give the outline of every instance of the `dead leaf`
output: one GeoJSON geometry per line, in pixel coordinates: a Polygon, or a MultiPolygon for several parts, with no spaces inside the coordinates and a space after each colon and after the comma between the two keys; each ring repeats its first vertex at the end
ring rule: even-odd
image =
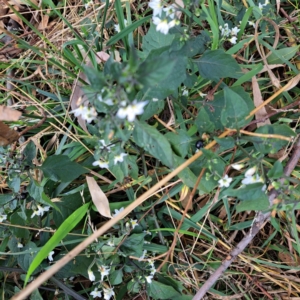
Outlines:
{"type": "Polygon", "coordinates": [[[86,176],[86,178],[88,186],[92,199],[92,200],[96,207],[98,211],[101,215],[106,217],[108,218],[112,218],[109,206],[109,202],[108,199],[105,194],[98,185],[94,178],[89,176],[86,176]]]}
{"type": "Polygon", "coordinates": [[[298,266],[298,262],[297,262],[292,254],[285,252],[279,252],[278,255],[279,259],[283,262],[287,264],[289,266],[298,266]]]}
{"type": "MultiPolygon", "coordinates": [[[[264,101],[263,101],[259,86],[255,76],[253,76],[252,79],[252,84],[254,103],[255,107],[259,107],[264,101]]],[[[256,120],[264,119],[267,115],[267,112],[265,106],[262,107],[262,108],[255,113],[255,116],[256,120]]],[[[257,127],[260,127],[264,125],[271,124],[271,123],[268,117],[265,121],[257,123],[257,127]]]]}
{"type": "Polygon", "coordinates": [[[184,208],[186,208],[188,204],[188,211],[191,210],[193,210],[192,202],[191,200],[189,204],[189,200],[190,198],[191,192],[188,186],[184,185],[180,192],[180,200],[179,200],[184,208]]]}
{"type": "Polygon", "coordinates": [[[44,30],[48,27],[49,17],[48,15],[42,15],[41,17],[41,21],[38,26],[38,30],[44,30]]]}
{"type": "Polygon", "coordinates": [[[19,120],[19,119],[22,114],[22,113],[16,110],[14,110],[6,106],[0,106],[0,121],[15,121],[19,120]]]}
{"type": "Polygon", "coordinates": [[[5,146],[9,145],[18,140],[19,136],[18,132],[8,127],[7,125],[0,121],[0,146],[5,146]]]}

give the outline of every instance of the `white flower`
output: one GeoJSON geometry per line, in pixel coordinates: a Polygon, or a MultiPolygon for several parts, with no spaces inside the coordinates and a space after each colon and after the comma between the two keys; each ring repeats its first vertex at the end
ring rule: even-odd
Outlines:
{"type": "Polygon", "coordinates": [[[89,1],[88,3],[85,3],[85,9],[87,9],[91,6],[93,5],[93,1],[89,1]]]}
{"type": "Polygon", "coordinates": [[[153,16],[159,15],[160,17],[163,9],[163,6],[160,0],[151,0],[149,3],[149,7],[153,9],[153,16]]]}
{"type": "Polygon", "coordinates": [[[251,184],[262,182],[263,183],[264,181],[262,177],[257,174],[252,176],[247,176],[242,180],[242,184],[246,185],[251,184]]]}
{"type": "Polygon", "coordinates": [[[109,151],[112,147],[116,146],[114,144],[108,145],[106,144],[105,140],[102,139],[98,141],[103,145],[99,147],[102,151],[102,149],[107,149],[109,151]]]}
{"type": "Polygon", "coordinates": [[[51,251],[48,256],[48,259],[49,261],[53,261],[53,254],[56,252],[52,251],[51,251]]]}
{"type": "Polygon", "coordinates": [[[158,31],[164,34],[168,34],[170,28],[168,22],[168,20],[166,19],[161,19],[157,17],[153,17],[153,22],[156,26],[156,31],[158,31]]]}
{"type": "Polygon", "coordinates": [[[91,165],[96,166],[98,165],[100,168],[109,168],[109,162],[107,161],[101,161],[100,160],[93,162],[93,164],[91,165]]]}
{"type": "Polygon", "coordinates": [[[266,6],[271,3],[270,2],[269,0],[265,0],[264,6],[266,6]]]}
{"type": "Polygon", "coordinates": [[[101,281],[103,281],[104,277],[104,276],[109,275],[110,269],[109,267],[105,266],[99,266],[99,267],[98,269],[101,274],[101,281]]]}
{"type": "Polygon", "coordinates": [[[219,185],[219,187],[229,187],[230,184],[232,180],[232,178],[228,177],[227,173],[225,176],[218,181],[219,185]]]}
{"type": "Polygon", "coordinates": [[[241,30],[237,28],[239,27],[235,27],[231,29],[231,35],[232,35],[236,36],[237,34],[237,33],[241,30]]]}
{"type": "Polygon", "coordinates": [[[89,108],[86,106],[81,105],[80,107],[70,112],[73,113],[76,117],[81,116],[82,118],[83,119],[87,121],[87,123],[91,123],[97,116],[97,113],[94,107],[89,108]]]}
{"type": "Polygon", "coordinates": [[[143,232],[147,235],[151,235],[150,236],[153,234],[148,230],[144,230],[143,232]]]}
{"type": "Polygon", "coordinates": [[[200,92],[198,92],[200,97],[202,98],[206,96],[207,96],[207,94],[200,92]]]}
{"type": "Polygon", "coordinates": [[[244,166],[244,164],[232,164],[231,167],[236,170],[241,170],[244,166]]]}
{"type": "Polygon", "coordinates": [[[90,268],[88,271],[89,280],[91,281],[95,281],[95,276],[92,270],[90,268]]]}
{"type": "Polygon", "coordinates": [[[49,211],[50,207],[51,206],[46,206],[43,208],[42,206],[38,205],[37,206],[37,210],[34,210],[32,215],[31,216],[32,219],[35,215],[38,216],[43,216],[43,215],[45,211],[49,211]]]}
{"type": "Polygon", "coordinates": [[[100,290],[99,292],[97,288],[95,288],[94,291],[93,291],[89,294],[93,296],[93,298],[99,297],[102,297],[102,294],[100,290]]]}
{"type": "Polygon", "coordinates": [[[118,162],[123,162],[125,156],[127,156],[127,154],[125,153],[120,153],[120,154],[115,156],[114,158],[114,162],[115,166],[118,162]]]}
{"type": "Polygon", "coordinates": [[[137,226],[139,226],[138,222],[137,221],[137,220],[130,219],[130,223],[133,229],[137,226]]]}
{"type": "MultiPolygon", "coordinates": [[[[120,25],[119,24],[115,24],[114,27],[114,28],[116,32],[120,32],[120,25]]],[[[126,21],[128,20],[124,19],[124,24],[126,28],[128,22],[126,21]]]]}
{"type": "Polygon", "coordinates": [[[139,261],[142,261],[144,259],[147,252],[147,250],[144,250],[142,255],[139,259],[139,261]]]}
{"type": "Polygon", "coordinates": [[[4,215],[0,214],[0,222],[4,222],[2,221],[7,220],[7,215],[4,215]]]}
{"type": "Polygon", "coordinates": [[[133,102],[126,107],[120,107],[117,113],[117,117],[123,119],[127,117],[128,121],[132,122],[133,121],[135,120],[136,115],[141,115],[144,111],[144,106],[149,102],[147,101],[137,102],[135,99],[133,102]]]}
{"type": "Polygon", "coordinates": [[[120,212],[124,211],[124,207],[121,207],[118,211],[118,209],[113,210],[116,212],[112,215],[112,217],[116,217],[120,212]]]}
{"type": "Polygon", "coordinates": [[[255,174],[253,173],[255,173],[257,169],[255,165],[254,167],[253,167],[249,169],[245,172],[245,177],[249,177],[253,175],[255,174]]]}
{"type": "Polygon", "coordinates": [[[146,277],[145,278],[148,284],[149,283],[150,284],[152,282],[153,276],[154,275],[150,275],[146,277]]]}
{"type": "Polygon", "coordinates": [[[249,21],[248,23],[251,27],[252,25],[254,29],[255,27],[255,22],[249,21]]]}
{"type": "Polygon", "coordinates": [[[221,30],[221,34],[223,37],[227,37],[229,36],[231,31],[230,30],[228,27],[228,25],[226,22],[224,25],[224,29],[221,25],[219,28],[221,30]]]}
{"type": "Polygon", "coordinates": [[[153,98],[152,101],[154,102],[156,102],[160,99],[156,98],[153,98]]]}
{"type": "Polygon", "coordinates": [[[23,248],[24,247],[22,243],[18,242],[17,247],[19,248],[23,248]]]}
{"type": "Polygon", "coordinates": [[[259,3],[259,9],[262,10],[264,6],[263,4],[259,3]]]}
{"type": "Polygon", "coordinates": [[[172,5],[167,6],[169,7],[163,8],[164,13],[165,12],[166,12],[166,16],[171,17],[169,18],[174,19],[176,10],[174,6],[172,5]]]}
{"type": "Polygon", "coordinates": [[[111,247],[115,246],[113,240],[112,242],[111,240],[107,242],[107,245],[111,247]]]}
{"type": "Polygon", "coordinates": [[[115,295],[114,290],[113,292],[113,288],[109,288],[107,289],[103,288],[104,295],[104,299],[106,300],[110,300],[111,297],[115,295]]]}
{"type": "Polygon", "coordinates": [[[231,39],[228,40],[233,44],[236,44],[237,38],[238,37],[233,36],[232,38],[231,36],[231,39]]]}
{"type": "Polygon", "coordinates": [[[168,23],[169,29],[173,28],[175,26],[180,24],[180,21],[176,19],[174,19],[168,23]]]}

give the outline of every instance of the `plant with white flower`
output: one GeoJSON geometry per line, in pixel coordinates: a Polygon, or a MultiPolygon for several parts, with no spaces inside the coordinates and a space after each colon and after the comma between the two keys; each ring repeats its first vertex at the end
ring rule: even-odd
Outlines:
{"type": "Polygon", "coordinates": [[[133,230],[136,226],[139,226],[138,222],[137,221],[137,220],[130,219],[130,223],[132,227],[133,230]]]}
{"type": "Polygon", "coordinates": [[[139,261],[142,261],[145,257],[146,253],[147,255],[147,250],[143,250],[142,256],[139,258],[139,261]]]}
{"type": "MultiPolygon", "coordinates": [[[[114,27],[115,31],[119,33],[120,31],[120,25],[119,24],[115,24],[114,27]]],[[[126,27],[128,23],[128,22],[125,18],[124,20],[124,26],[126,27]]]]}
{"type": "Polygon", "coordinates": [[[107,161],[103,161],[99,160],[92,163],[93,166],[99,166],[101,168],[109,168],[109,162],[107,161]]]}
{"type": "Polygon", "coordinates": [[[91,281],[95,281],[95,276],[92,270],[90,269],[88,269],[88,274],[90,282],[91,281]]]}
{"type": "Polygon", "coordinates": [[[129,122],[133,122],[135,119],[137,115],[141,115],[144,111],[144,106],[149,102],[147,101],[137,102],[137,100],[134,100],[132,103],[127,106],[123,107],[120,107],[117,113],[117,117],[121,118],[122,119],[127,118],[129,122]]]}
{"type": "Polygon", "coordinates": [[[237,38],[238,37],[234,36],[230,38],[229,41],[230,43],[235,44],[236,44],[237,38]]]}
{"type": "Polygon", "coordinates": [[[49,211],[50,207],[51,206],[47,206],[43,207],[39,205],[37,205],[37,209],[33,211],[33,214],[31,216],[32,219],[35,215],[38,216],[43,216],[46,211],[49,211]]]}
{"type": "Polygon", "coordinates": [[[219,185],[220,188],[225,187],[229,187],[232,180],[232,178],[231,178],[226,174],[225,176],[218,181],[219,185]]]}
{"type": "Polygon", "coordinates": [[[77,117],[81,116],[82,118],[83,119],[87,121],[87,123],[91,123],[97,116],[97,113],[94,107],[89,108],[89,107],[81,105],[81,106],[74,110],[69,113],[75,113],[73,114],[77,117]]]}
{"type": "Polygon", "coordinates": [[[86,3],[85,2],[85,7],[86,11],[89,7],[93,6],[93,1],[92,0],[86,3]]]}
{"type": "Polygon", "coordinates": [[[22,243],[18,242],[17,247],[19,248],[23,248],[24,247],[22,243]]]}
{"type": "Polygon", "coordinates": [[[53,261],[53,256],[55,252],[53,251],[51,251],[48,256],[48,259],[50,262],[53,261]]]}
{"type": "Polygon", "coordinates": [[[103,281],[104,277],[105,276],[109,275],[110,271],[110,268],[107,266],[98,266],[98,270],[101,274],[101,281],[103,281]]]}
{"type": "Polygon", "coordinates": [[[89,294],[94,297],[92,298],[100,297],[98,298],[102,297],[102,292],[97,290],[99,289],[97,288],[95,288],[94,291],[93,291],[89,294]]]}
{"type": "Polygon", "coordinates": [[[164,34],[168,34],[170,28],[169,27],[168,20],[167,18],[161,19],[157,17],[153,17],[153,24],[157,25],[156,26],[156,31],[160,32],[164,34]]]}
{"type": "Polygon", "coordinates": [[[2,221],[7,220],[7,215],[4,215],[0,214],[0,222],[4,222],[2,221]]]}
{"type": "Polygon", "coordinates": [[[110,240],[107,242],[107,244],[108,246],[113,247],[115,246],[114,242],[110,240]]]}
{"type": "Polygon", "coordinates": [[[120,153],[120,154],[115,156],[114,158],[114,162],[115,166],[118,162],[123,162],[125,156],[127,156],[127,154],[125,153],[120,153]]]}
{"type": "Polygon", "coordinates": [[[231,34],[232,36],[236,36],[240,30],[237,26],[231,29],[231,34]]]}
{"type": "Polygon", "coordinates": [[[221,32],[221,36],[224,37],[228,37],[230,35],[231,31],[229,28],[229,25],[226,23],[225,22],[224,27],[220,26],[219,27],[219,28],[221,32]]]}
{"type": "Polygon", "coordinates": [[[174,19],[176,10],[174,6],[175,5],[169,5],[168,7],[164,8],[163,9],[163,10],[166,14],[166,16],[172,18],[170,19],[174,19]]]}
{"type": "Polygon", "coordinates": [[[107,300],[111,300],[109,299],[115,295],[115,294],[113,290],[113,288],[103,288],[104,295],[104,299],[107,300]]]}
{"type": "Polygon", "coordinates": [[[253,168],[248,169],[245,173],[245,177],[249,177],[255,174],[257,170],[257,167],[255,166],[251,167],[253,168]]]}
{"type": "Polygon", "coordinates": [[[163,5],[161,1],[159,0],[151,0],[148,5],[149,5],[149,7],[153,9],[153,16],[161,16],[163,9],[163,5]]]}
{"type": "Polygon", "coordinates": [[[236,170],[241,170],[244,166],[244,164],[232,164],[231,167],[236,170]]]}
{"type": "Polygon", "coordinates": [[[198,92],[199,96],[202,98],[207,96],[207,94],[200,92],[198,92]]]}
{"type": "Polygon", "coordinates": [[[248,176],[247,176],[242,180],[242,184],[246,185],[250,184],[259,183],[264,183],[264,181],[262,177],[257,174],[254,175],[248,176]]]}
{"type": "Polygon", "coordinates": [[[116,213],[112,214],[112,217],[116,217],[120,212],[124,211],[124,207],[121,207],[118,211],[118,209],[116,209],[113,211],[116,213]]]}
{"type": "Polygon", "coordinates": [[[99,143],[101,143],[101,145],[99,147],[100,150],[103,150],[104,149],[108,151],[109,152],[111,148],[115,146],[114,144],[109,144],[111,145],[106,144],[105,140],[101,139],[100,141],[99,139],[99,143]]]}
{"type": "Polygon", "coordinates": [[[254,29],[255,27],[255,22],[249,21],[248,20],[248,23],[251,27],[252,25],[254,29]]]}
{"type": "Polygon", "coordinates": [[[146,276],[145,278],[147,282],[147,283],[151,284],[152,283],[153,275],[148,275],[150,276],[146,276]]]}

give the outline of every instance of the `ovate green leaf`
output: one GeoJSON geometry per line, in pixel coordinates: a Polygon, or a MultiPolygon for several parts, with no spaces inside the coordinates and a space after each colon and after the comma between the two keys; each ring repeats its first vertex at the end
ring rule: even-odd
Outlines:
{"type": "Polygon", "coordinates": [[[54,156],[47,157],[42,166],[40,167],[44,174],[44,176],[54,181],[57,181],[70,182],[80,176],[80,175],[88,172],[88,170],[82,167],[82,166],[75,162],[71,161],[69,157],[65,155],[52,155],[54,156]]]}
{"type": "Polygon", "coordinates": [[[169,143],[165,136],[158,132],[158,130],[147,124],[143,122],[136,121],[135,122],[135,127],[133,133],[133,138],[137,145],[144,149],[156,158],[160,160],[164,164],[169,167],[173,167],[173,157],[171,148],[169,143]]]}
{"type": "Polygon", "coordinates": [[[218,80],[221,78],[229,77],[232,78],[238,78],[242,75],[241,68],[235,60],[231,55],[227,54],[222,50],[212,50],[204,53],[204,55],[199,59],[195,61],[198,67],[201,76],[208,79],[213,80],[218,80]]]}
{"type": "Polygon", "coordinates": [[[152,281],[150,285],[149,283],[147,286],[148,295],[154,299],[171,299],[175,297],[180,296],[180,293],[179,293],[172,287],[156,281],[152,281]]]}

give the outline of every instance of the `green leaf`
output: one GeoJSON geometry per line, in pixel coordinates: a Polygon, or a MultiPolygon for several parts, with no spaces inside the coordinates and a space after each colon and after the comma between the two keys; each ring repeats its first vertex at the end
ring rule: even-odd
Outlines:
{"type": "Polygon", "coordinates": [[[156,31],[156,26],[154,26],[151,22],[150,28],[147,33],[143,38],[142,49],[144,50],[141,53],[143,57],[147,57],[151,50],[158,49],[167,46],[171,45],[172,41],[173,41],[175,36],[174,34],[170,34],[166,35],[156,31]]]}
{"type": "Polygon", "coordinates": [[[32,140],[30,141],[25,148],[23,152],[25,159],[24,160],[27,165],[31,166],[33,165],[32,162],[33,158],[35,158],[36,154],[36,147],[32,140]]]}
{"type": "Polygon", "coordinates": [[[86,173],[89,171],[88,170],[82,167],[82,166],[75,162],[71,161],[69,157],[65,155],[52,155],[54,156],[47,157],[43,164],[40,168],[43,172],[45,177],[46,177],[54,181],[71,182],[82,174],[86,173]]]}
{"type": "MultiPolygon", "coordinates": [[[[272,138],[251,137],[247,138],[252,141],[253,141],[254,146],[258,152],[263,153],[269,153],[273,154],[278,152],[279,150],[287,145],[288,141],[280,139],[272,138]]],[[[259,127],[256,131],[256,133],[269,134],[276,134],[281,135],[285,137],[293,137],[296,135],[294,131],[288,126],[283,124],[274,124],[270,125],[266,125],[259,127]]]]}
{"type": "Polygon", "coordinates": [[[18,193],[20,191],[21,179],[18,175],[17,177],[13,177],[12,179],[8,179],[7,182],[8,186],[16,193],[18,193]]]}
{"type": "Polygon", "coordinates": [[[123,282],[123,273],[122,269],[118,269],[120,270],[116,270],[111,273],[110,273],[109,277],[111,285],[117,285],[123,282]]]}
{"type": "Polygon", "coordinates": [[[238,213],[244,211],[252,211],[250,210],[257,211],[263,211],[268,209],[269,207],[269,201],[266,199],[252,199],[254,200],[242,201],[236,206],[236,212],[238,213]]]}
{"type": "Polygon", "coordinates": [[[153,101],[153,98],[147,105],[143,113],[140,118],[141,121],[144,121],[152,117],[153,117],[154,114],[158,114],[164,109],[165,103],[165,102],[160,99],[157,100],[159,101],[153,101]]]}
{"type": "Polygon", "coordinates": [[[234,89],[227,87],[224,89],[225,105],[225,106],[221,114],[221,121],[224,126],[230,128],[235,128],[235,129],[246,125],[251,120],[246,120],[245,118],[249,113],[251,111],[248,106],[246,102],[234,89]]]}
{"type": "Polygon", "coordinates": [[[84,72],[88,79],[90,84],[93,88],[98,90],[100,85],[101,86],[105,84],[103,73],[99,71],[94,68],[85,66],[84,68],[84,72]]]}
{"type": "Polygon", "coordinates": [[[299,48],[298,44],[297,46],[288,47],[275,50],[271,54],[267,59],[268,64],[281,64],[285,61],[282,60],[282,58],[285,60],[289,60],[294,57],[294,56],[297,52],[299,48]]]}
{"type": "Polygon", "coordinates": [[[1,206],[7,203],[16,198],[13,194],[3,194],[1,195],[0,196],[0,206],[1,206]]]}
{"type": "Polygon", "coordinates": [[[180,155],[180,156],[184,158],[187,155],[192,138],[187,134],[185,130],[179,129],[176,133],[170,132],[169,132],[164,136],[168,139],[176,153],[180,155]]]}
{"type": "Polygon", "coordinates": [[[148,295],[154,299],[172,299],[172,298],[180,296],[180,293],[179,293],[172,287],[156,281],[152,281],[150,285],[149,283],[147,286],[148,295]]]}
{"type": "Polygon", "coordinates": [[[215,130],[215,126],[213,122],[211,121],[209,116],[205,109],[203,108],[201,108],[199,112],[198,110],[198,114],[197,117],[195,121],[195,125],[197,126],[199,132],[203,132],[210,133],[214,131],[215,130]]]}
{"type": "Polygon", "coordinates": [[[283,166],[282,164],[279,160],[275,162],[272,168],[268,171],[267,176],[268,174],[268,178],[273,179],[277,179],[283,176],[283,166]]]}
{"type": "Polygon", "coordinates": [[[120,250],[127,255],[132,255],[138,257],[139,257],[142,255],[143,251],[143,245],[145,233],[137,234],[135,233],[126,238],[126,239],[120,247],[120,250]]]}
{"type": "Polygon", "coordinates": [[[221,78],[229,77],[232,78],[238,78],[243,75],[240,67],[233,57],[222,50],[211,50],[205,52],[203,56],[199,59],[195,61],[201,76],[208,79],[217,81],[221,78]]]}
{"type": "Polygon", "coordinates": [[[268,198],[264,191],[262,190],[263,184],[261,183],[253,183],[255,184],[250,184],[245,186],[245,187],[234,190],[232,190],[228,189],[227,192],[223,193],[229,196],[237,197],[239,199],[243,201],[247,201],[257,199],[262,200],[267,199],[268,201],[268,198]]]}
{"type": "Polygon", "coordinates": [[[34,271],[40,264],[49,254],[61,241],[81,220],[85,215],[89,207],[90,203],[87,203],[80,207],[61,224],[61,225],[50,239],[42,248],[37,254],[33,261],[32,262],[28,270],[25,281],[25,284],[27,284],[29,278],[34,271]]]}
{"type": "Polygon", "coordinates": [[[153,156],[158,159],[164,164],[169,167],[173,167],[173,156],[170,144],[169,143],[165,136],[158,132],[158,130],[151,126],[143,122],[140,122],[136,120],[134,129],[133,134],[133,138],[137,145],[149,152],[153,156]]]}

